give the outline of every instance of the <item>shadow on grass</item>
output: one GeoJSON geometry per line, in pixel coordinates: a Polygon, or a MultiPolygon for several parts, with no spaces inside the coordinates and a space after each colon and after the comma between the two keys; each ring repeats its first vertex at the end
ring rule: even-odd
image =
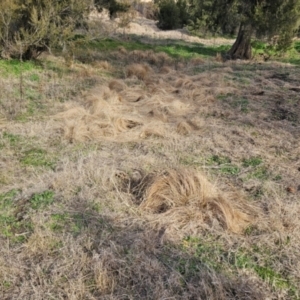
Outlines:
{"type": "MultiPolygon", "coordinates": [[[[192,43],[180,40],[170,39],[155,39],[148,37],[144,37],[137,35],[127,35],[126,38],[112,39],[106,39],[99,41],[94,41],[87,45],[87,48],[91,48],[95,50],[105,51],[104,52],[116,50],[123,46],[128,51],[139,50],[152,50],[156,52],[164,52],[174,58],[178,58],[189,59],[197,56],[206,57],[214,57],[218,54],[225,54],[230,48],[232,44],[222,45],[212,45],[208,46],[200,43],[192,43]]],[[[299,43],[295,43],[294,48],[286,54],[288,58],[278,58],[275,60],[298,65],[300,64],[299,51],[299,43]]],[[[263,52],[262,44],[265,48],[266,44],[253,41],[253,52],[258,54],[263,52]]],[[[272,55],[276,55],[275,51],[272,55]]]]}
{"type": "MultiPolygon", "coordinates": [[[[62,230],[68,227],[69,232],[63,233],[73,235],[74,241],[87,256],[91,258],[87,267],[93,270],[95,265],[101,266],[103,280],[114,282],[114,286],[107,283],[105,289],[101,291],[99,286],[91,289],[89,293],[95,297],[105,297],[102,299],[159,299],[161,296],[180,299],[220,299],[220,295],[225,299],[247,299],[247,293],[251,292],[251,299],[264,299],[264,292],[256,287],[255,282],[249,276],[240,276],[236,273],[229,276],[222,268],[222,264],[215,261],[221,250],[219,245],[209,245],[204,243],[201,251],[205,251],[205,255],[191,254],[181,245],[177,245],[167,239],[164,227],[155,229],[146,224],[140,224],[134,220],[129,220],[125,223],[118,221],[111,216],[102,214],[89,209],[85,203],[81,203],[82,207],[78,207],[78,211],[66,218],[67,222],[74,222],[72,226],[61,226],[62,230]],[[89,249],[77,242],[82,240],[87,233],[91,242],[89,249]]],[[[90,278],[86,282],[98,281],[89,271],[90,278]]],[[[75,263],[74,267],[81,267],[75,263]]],[[[68,277],[72,274],[64,274],[68,277]]]]}
{"type": "Polygon", "coordinates": [[[111,39],[107,39],[99,41],[94,41],[89,44],[89,47],[96,50],[103,51],[111,51],[119,49],[120,47],[124,47],[125,49],[130,51],[135,50],[152,50],[156,52],[164,52],[174,58],[184,58],[188,59],[196,56],[211,57],[216,56],[217,53],[224,53],[231,47],[227,45],[219,46],[206,46],[202,44],[192,43],[174,40],[164,40],[163,42],[160,40],[156,40],[148,38],[146,43],[141,42],[138,37],[133,36],[130,41],[115,40],[111,39]]]}
{"type": "MultiPolygon", "coordinates": [[[[1,299],[12,299],[16,295],[22,295],[22,299],[32,298],[37,299],[44,299],[41,295],[49,294],[54,299],[66,298],[83,299],[159,299],[165,298],[182,299],[250,299],[247,295],[250,293],[252,299],[264,299],[266,295],[262,289],[258,289],[255,280],[246,275],[240,275],[235,272],[231,274],[226,273],[219,256],[227,255],[218,243],[208,243],[203,236],[196,244],[196,252],[190,252],[186,246],[176,244],[167,239],[165,227],[154,229],[146,223],[128,217],[126,221],[121,221],[116,215],[99,212],[84,199],[73,198],[66,207],[57,206],[57,212],[50,207],[42,209],[49,217],[42,227],[32,221],[32,233],[24,247],[10,247],[9,252],[9,266],[2,262],[1,269],[9,268],[9,277],[3,281],[0,277],[0,289],[1,299]],[[41,274],[42,269],[43,283],[38,284],[41,274]],[[13,267],[18,264],[17,270],[13,267]],[[32,288],[37,285],[38,289],[32,288]]],[[[8,255],[3,247],[0,251],[1,255],[8,255]]],[[[185,243],[194,243],[194,240],[187,239],[185,243]]],[[[6,242],[0,234],[0,242],[6,242]]],[[[24,210],[24,214],[28,215],[29,211],[24,210]]]]}

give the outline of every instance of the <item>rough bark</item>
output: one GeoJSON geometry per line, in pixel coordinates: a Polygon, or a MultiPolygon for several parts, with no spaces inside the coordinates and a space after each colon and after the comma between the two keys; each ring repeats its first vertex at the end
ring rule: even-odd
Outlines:
{"type": "Polygon", "coordinates": [[[253,28],[251,24],[241,24],[239,30],[237,38],[235,42],[231,48],[228,53],[231,59],[251,59],[252,55],[251,44],[251,37],[253,32],[253,28]]]}

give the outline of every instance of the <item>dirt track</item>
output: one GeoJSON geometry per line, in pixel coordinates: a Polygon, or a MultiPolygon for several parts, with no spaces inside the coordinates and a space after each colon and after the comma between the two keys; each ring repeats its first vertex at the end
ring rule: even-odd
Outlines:
{"type": "MultiPolygon", "coordinates": [[[[129,23],[125,30],[125,34],[136,35],[146,39],[149,38],[155,40],[181,40],[192,43],[198,43],[209,46],[217,46],[222,45],[233,44],[234,40],[232,39],[227,39],[219,37],[207,39],[201,38],[194,36],[190,35],[186,29],[181,29],[164,31],[157,28],[156,23],[158,21],[147,19],[141,16],[136,16],[133,21],[129,23]]],[[[112,30],[112,34],[119,33],[124,33],[124,29],[119,26],[121,19],[117,18],[113,20],[109,20],[107,13],[94,13],[91,15],[91,19],[101,19],[110,30],[112,30]]]]}

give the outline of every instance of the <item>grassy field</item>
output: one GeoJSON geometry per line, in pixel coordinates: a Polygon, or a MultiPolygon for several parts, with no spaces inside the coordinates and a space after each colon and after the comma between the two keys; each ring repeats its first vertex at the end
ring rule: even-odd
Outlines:
{"type": "MultiPolygon", "coordinates": [[[[46,54],[36,62],[0,61],[0,299],[7,299],[258,299],[300,299],[300,96],[300,78],[298,44],[280,61],[222,61],[219,52],[227,49],[225,45],[217,48],[185,43],[169,44],[143,44],[137,41],[105,40],[77,47],[74,62],[46,54]]],[[[256,54],[265,51],[262,45],[256,45],[256,54]]]]}

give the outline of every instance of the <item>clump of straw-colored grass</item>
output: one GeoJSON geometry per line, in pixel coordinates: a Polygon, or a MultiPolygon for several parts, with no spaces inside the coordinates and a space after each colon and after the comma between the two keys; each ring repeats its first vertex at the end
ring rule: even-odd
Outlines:
{"type": "Polygon", "coordinates": [[[247,204],[243,198],[238,196],[219,192],[217,188],[207,180],[205,176],[198,171],[186,169],[171,169],[153,175],[148,177],[150,181],[145,189],[145,179],[142,186],[144,192],[140,207],[142,209],[157,214],[162,214],[166,216],[170,222],[187,223],[192,219],[197,219],[197,222],[212,224],[216,222],[223,228],[236,233],[242,232],[244,228],[250,224],[254,217],[254,208],[247,204]]]}
{"type": "Polygon", "coordinates": [[[186,135],[192,132],[193,130],[192,126],[187,122],[183,121],[177,124],[176,132],[182,135],[186,135]]]}
{"type": "Polygon", "coordinates": [[[118,92],[122,91],[126,89],[126,84],[122,81],[114,79],[109,82],[109,87],[110,89],[118,92]]]}
{"type": "Polygon", "coordinates": [[[106,61],[97,61],[93,63],[93,66],[98,69],[98,68],[100,69],[107,70],[111,70],[113,68],[109,62],[105,60],[106,61]]]}
{"type": "Polygon", "coordinates": [[[130,64],[126,69],[126,73],[127,77],[135,76],[139,79],[141,80],[145,80],[151,71],[151,69],[148,65],[138,64],[130,64]]]}

